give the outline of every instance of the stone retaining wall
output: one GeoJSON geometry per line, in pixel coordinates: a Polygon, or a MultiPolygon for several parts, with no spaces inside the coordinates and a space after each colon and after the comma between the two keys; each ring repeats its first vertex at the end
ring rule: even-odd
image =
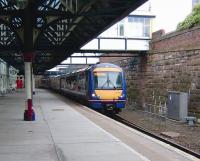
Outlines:
{"type": "MultiPolygon", "coordinates": [[[[158,32],[153,35],[153,38],[150,44],[151,49],[146,57],[134,58],[128,58],[121,60],[117,60],[117,61],[113,58],[112,62],[121,66],[124,70],[126,74],[127,86],[128,104],[135,103],[141,107],[141,108],[145,106],[145,104],[162,105],[166,105],[168,91],[172,91],[189,92],[189,111],[190,115],[194,115],[200,118],[200,27],[197,27],[190,30],[186,30],[181,32],[176,32],[165,35],[164,34],[163,30],[158,32]]],[[[100,62],[106,62],[106,58],[102,58],[100,62]]]]}

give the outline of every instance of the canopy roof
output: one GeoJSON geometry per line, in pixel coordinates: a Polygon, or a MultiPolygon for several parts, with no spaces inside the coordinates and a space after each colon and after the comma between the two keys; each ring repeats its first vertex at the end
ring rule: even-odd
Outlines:
{"type": "Polygon", "coordinates": [[[2,58],[8,63],[23,72],[24,60],[24,56],[34,53],[33,62],[34,74],[42,74],[44,71],[52,68],[70,56],[88,42],[99,35],[102,32],[137,8],[148,0],[0,0],[0,58],[2,58]]]}

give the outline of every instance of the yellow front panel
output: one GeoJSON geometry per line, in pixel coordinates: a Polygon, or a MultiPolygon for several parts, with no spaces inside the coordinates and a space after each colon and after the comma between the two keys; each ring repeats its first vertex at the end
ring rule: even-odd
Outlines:
{"type": "Polygon", "coordinates": [[[122,94],[122,90],[95,90],[96,95],[101,97],[99,98],[101,99],[109,100],[118,99],[122,94]]]}

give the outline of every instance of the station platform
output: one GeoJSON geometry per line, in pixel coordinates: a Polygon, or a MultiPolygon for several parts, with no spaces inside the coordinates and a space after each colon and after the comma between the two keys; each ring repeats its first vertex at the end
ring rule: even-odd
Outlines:
{"type": "Polygon", "coordinates": [[[0,98],[0,161],[139,161],[160,160],[164,161],[177,160],[183,161],[199,160],[174,148],[164,144],[140,133],[83,106],[73,102],[57,94],[52,93],[46,90],[38,89],[33,100],[33,104],[36,115],[36,121],[23,121],[23,116],[25,105],[25,94],[23,90],[5,96],[0,98]]]}

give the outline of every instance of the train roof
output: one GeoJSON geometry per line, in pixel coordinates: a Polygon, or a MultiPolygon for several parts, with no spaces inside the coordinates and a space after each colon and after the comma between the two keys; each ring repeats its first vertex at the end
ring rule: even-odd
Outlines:
{"type": "Polygon", "coordinates": [[[74,73],[83,72],[88,70],[92,70],[96,68],[110,68],[108,67],[113,68],[121,69],[122,68],[114,64],[108,63],[96,63],[98,64],[88,66],[88,67],[80,69],[71,73],[67,73],[70,74],[74,73]]]}
{"type": "Polygon", "coordinates": [[[101,67],[99,68],[107,67],[116,68],[120,69],[122,68],[114,64],[108,63],[97,63],[99,64],[95,64],[94,67],[96,68],[101,67]]]}
{"type": "Polygon", "coordinates": [[[108,67],[112,68],[116,68],[121,70],[121,67],[118,66],[114,64],[108,63],[98,63],[94,65],[91,65],[87,67],[80,69],[79,69],[76,71],[71,72],[69,73],[58,75],[54,76],[56,75],[52,76],[50,76],[50,78],[61,77],[63,77],[71,75],[82,72],[90,70],[94,70],[96,68],[110,68],[108,67]]]}

